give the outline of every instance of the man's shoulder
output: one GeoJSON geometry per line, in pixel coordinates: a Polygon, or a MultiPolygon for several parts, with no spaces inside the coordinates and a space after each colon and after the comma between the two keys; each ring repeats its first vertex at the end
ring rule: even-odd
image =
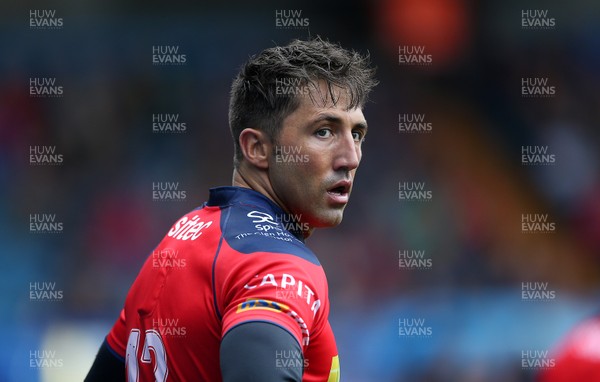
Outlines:
{"type": "Polygon", "coordinates": [[[293,223],[288,216],[258,205],[247,203],[238,203],[224,208],[221,215],[221,230],[226,243],[234,250],[243,254],[249,254],[259,252],[265,252],[294,255],[312,263],[316,265],[320,265],[316,256],[295,233],[295,225],[300,223],[293,223]]]}

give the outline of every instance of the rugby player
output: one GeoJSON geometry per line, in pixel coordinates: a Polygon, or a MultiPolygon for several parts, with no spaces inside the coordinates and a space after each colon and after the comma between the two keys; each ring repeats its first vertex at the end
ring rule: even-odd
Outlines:
{"type": "Polygon", "coordinates": [[[249,59],[233,82],[230,97],[229,121],[235,149],[232,186],[211,189],[207,202],[178,220],[148,258],[128,293],[121,313],[102,345],[87,377],[86,381],[245,381],[340,381],[338,353],[333,333],[328,321],[329,307],[327,280],[318,259],[304,243],[315,228],[335,226],[341,222],[362,155],[361,147],[367,132],[367,124],[362,111],[371,89],[376,85],[368,56],[346,50],[335,44],[317,38],[307,41],[295,40],[286,46],[270,48],[249,59]]]}
{"type": "Polygon", "coordinates": [[[560,382],[583,381],[600,381],[600,315],[597,314],[584,320],[573,327],[555,347],[546,361],[546,365],[540,369],[536,379],[537,382],[560,382]]]}

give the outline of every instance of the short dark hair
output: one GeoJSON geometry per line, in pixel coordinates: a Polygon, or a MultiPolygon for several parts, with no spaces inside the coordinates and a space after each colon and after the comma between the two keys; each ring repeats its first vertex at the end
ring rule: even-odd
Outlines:
{"type": "Polygon", "coordinates": [[[338,45],[317,37],[310,40],[294,40],[285,46],[278,46],[266,49],[257,55],[251,57],[242,67],[232,84],[229,109],[229,123],[234,142],[234,165],[237,167],[243,155],[239,146],[239,137],[242,130],[251,127],[264,131],[272,140],[276,140],[283,120],[299,106],[298,96],[282,96],[277,93],[277,81],[283,79],[294,79],[303,85],[316,87],[317,81],[323,81],[327,84],[328,94],[335,105],[336,100],[333,92],[335,87],[347,90],[349,99],[348,109],[364,106],[372,89],[378,83],[374,78],[375,69],[370,67],[370,59],[369,54],[362,55],[354,51],[347,50],[338,45]]]}

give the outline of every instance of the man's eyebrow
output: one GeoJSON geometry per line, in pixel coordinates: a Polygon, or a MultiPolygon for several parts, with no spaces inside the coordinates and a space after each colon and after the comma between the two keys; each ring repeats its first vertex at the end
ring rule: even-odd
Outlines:
{"type": "MultiPolygon", "coordinates": [[[[341,124],[343,120],[339,117],[335,115],[324,113],[326,114],[321,114],[316,118],[310,122],[310,126],[311,125],[317,124],[323,121],[325,121],[336,124],[341,124]]],[[[368,126],[366,121],[362,121],[353,125],[353,128],[359,128],[364,130],[368,130],[368,126]]]]}

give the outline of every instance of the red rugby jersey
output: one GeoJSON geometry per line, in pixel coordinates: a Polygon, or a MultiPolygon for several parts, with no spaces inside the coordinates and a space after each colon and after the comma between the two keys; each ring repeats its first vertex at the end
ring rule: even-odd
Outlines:
{"type": "MultiPolygon", "coordinates": [[[[339,362],[334,336],[328,321],[329,307],[327,280],[318,259],[305,245],[299,229],[302,223],[295,222],[267,197],[251,189],[235,187],[211,188],[208,202],[177,221],[146,261],[128,293],[123,310],[107,337],[108,346],[125,359],[128,381],[221,381],[219,351],[221,339],[232,327],[250,321],[266,321],[277,325],[291,333],[301,345],[304,357],[303,381],[339,381],[339,362]]],[[[273,359],[285,367],[285,353],[280,360],[273,359]]]]}
{"type": "Polygon", "coordinates": [[[539,371],[536,380],[540,382],[562,382],[583,381],[588,382],[600,381],[600,316],[595,316],[585,320],[577,325],[565,336],[545,360],[547,365],[539,371]]]}

